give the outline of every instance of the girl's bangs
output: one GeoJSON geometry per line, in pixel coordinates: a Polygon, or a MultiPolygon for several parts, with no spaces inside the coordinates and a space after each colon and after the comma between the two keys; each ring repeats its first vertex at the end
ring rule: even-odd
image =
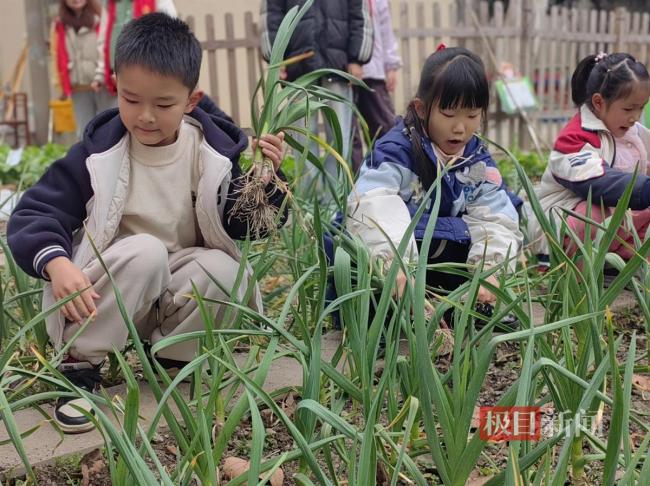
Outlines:
{"type": "Polygon", "coordinates": [[[649,77],[644,79],[637,80],[635,79],[622,83],[619,87],[612,95],[609,101],[613,101],[626,98],[635,92],[644,91],[650,95],[650,81],[649,77]]]}
{"type": "Polygon", "coordinates": [[[487,110],[489,103],[489,87],[484,73],[475,67],[468,58],[450,62],[444,71],[436,80],[433,91],[433,104],[437,104],[441,110],[459,108],[487,110]]]}

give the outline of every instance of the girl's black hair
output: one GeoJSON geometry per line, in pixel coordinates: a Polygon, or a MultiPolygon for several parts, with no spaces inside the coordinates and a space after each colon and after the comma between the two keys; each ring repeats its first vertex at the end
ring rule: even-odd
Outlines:
{"type": "Polygon", "coordinates": [[[585,103],[592,109],[592,96],[598,92],[606,102],[610,103],[618,99],[624,98],[632,92],[637,82],[645,83],[650,90],[650,77],[645,65],[626,53],[615,53],[613,54],[590,55],[581,60],[571,78],[572,98],[574,103],[579,106],[585,103]]]}
{"type": "Polygon", "coordinates": [[[489,87],[484,65],[478,56],[465,48],[457,47],[440,49],[429,56],[425,62],[421,72],[419,85],[416,96],[425,104],[426,116],[424,120],[419,117],[415,109],[414,100],[409,104],[404,121],[409,131],[414,152],[415,172],[420,178],[424,189],[428,190],[435,179],[435,169],[423,149],[423,139],[428,137],[427,130],[431,108],[436,105],[442,110],[461,108],[481,109],[485,122],[489,101],[489,87]]]}

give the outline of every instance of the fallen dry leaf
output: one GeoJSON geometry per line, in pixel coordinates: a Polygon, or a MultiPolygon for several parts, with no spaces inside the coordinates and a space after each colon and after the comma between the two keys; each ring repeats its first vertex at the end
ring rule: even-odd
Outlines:
{"type": "MultiPolygon", "coordinates": [[[[226,480],[231,480],[240,475],[246,473],[249,468],[249,461],[238,457],[231,456],[225,459],[222,470],[226,480]]],[[[284,473],[282,469],[278,468],[271,477],[269,483],[273,486],[282,486],[284,482],[284,473]]],[[[264,473],[260,477],[261,480],[265,475],[264,473]]]]}
{"type": "Polygon", "coordinates": [[[260,411],[260,413],[262,420],[266,428],[272,427],[278,422],[275,418],[273,414],[272,410],[267,408],[260,411]]]}
{"type": "Polygon", "coordinates": [[[454,347],[454,338],[453,331],[447,328],[437,328],[434,333],[433,343],[436,350],[437,355],[442,356],[450,355],[453,351],[454,347]]]}
{"type": "Polygon", "coordinates": [[[96,483],[94,477],[102,473],[102,471],[107,467],[100,449],[95,449],[83,456],[80,462],[82,477],[82,486],[89,486],[96,483]]]}
{"type": "Polygon", "coordinates": [[[639,433],[637,432],[633,432],[630,436],[630,441],[632,445],[634,450],[636,450],[641,444],[645,437],[644,434],[639,433]]]}
{"type": "Polygon", "coordinates": [[[650,392],[650,377],[637,374],[633,374],[632,381],[633,385],[638,389],[643,392],[650,392]]]}
{"type": "Polygon", "coordinates": [[[227,479],[232,479],[246,472],[249,468],[249,461],[236,457],[227,457],[224,461],[223,472],[227,479]]]}
{"type": "Polygon", "coordinates": [[[296,396],[293,392],[289,392],[284,400],[282,404],[282,409],[288,418],[292,418],[296,410],[297,406],[296,396]]]}
{"type": "MultiPolygon", "coordinates": [[[[273,474],[270,479],[269,482],[272,486],[282,486],[284,483],[284,473],[282,469],[278,468],[273,474]]],[[[260,478],[264,477],[266,475],[261,475],[260,478]]]]}

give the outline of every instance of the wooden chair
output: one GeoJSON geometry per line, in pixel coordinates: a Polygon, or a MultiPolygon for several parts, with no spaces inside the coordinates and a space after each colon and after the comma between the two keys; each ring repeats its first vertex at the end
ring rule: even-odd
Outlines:
{"type": "MultiPolygon", "coordinates": [[[[30,144],[29,113],[28,94],[18,91],[22,82],[26,65],[28,54],[28,45],[26,44],[23,49],[11,77],[7,82],[4,87],[0,88],[0,105],[4,106],[3,116],[0,120],[0,127],[8,126],[13,137],[13,148],[30,144]]],[[[0,134],[0,143],[4,142],[5,134],[0,134]]]]}

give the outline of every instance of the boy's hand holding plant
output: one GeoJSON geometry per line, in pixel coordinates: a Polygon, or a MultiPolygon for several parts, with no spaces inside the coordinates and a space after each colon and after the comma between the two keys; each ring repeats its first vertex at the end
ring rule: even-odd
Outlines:
{"type": "MultiPolygon", "coordinates": [[[[263,156],[272,162],[274,172],[277,173],[280,167],[282,161],[284,150],[284,132],[280,132],[276,135],[270,133],[262,135],[259,141],[259,146],[263,156]]],[[[261,181],[266,186],[271,180],[271,174],[262,174],[261,181]]],[[[251,145],[254,153],[256,151],[258,144],[258,140],[254,138],[251,145]]]]}
{"type": "MultiPolygon", "coordinates": [[[[241,176],[240,187],[231,214],[241,221],[248,221],[251,233],[255,238],[268,233],[276,227],[278,219],[278,208],[271,204],[266,188],[271,181],[275,184],[271,192],[279,191],[291,197],[288,184],[277,175],[282,153],[282,132],[289,131],[288,143],[295,149],[303,152],[305,143],[315,142],[336,159],[349,181],[353,179],[348,163],[338,152],[342,138],[341,128],[335,113],[329,103],[334,102],[351,103],[340,96],[321,87],[319,81],[322,77],[336,75],[355,85],[369,89],[363,82],[347,72],[331,69],[321,69],[304,74],[297,79],[287,81],[286,66],[306,60],[313,55],[312,51],[304,52],[285,59],[286,50],[297,25],[312,5],[314,0],[307,0],[300,8],[294,7],[286,14],[279,28],[272,48],[267,72],[263,75],[253,96],[251,119],[254,132],[260,143],[253,146],[253,157],[250,169],[241,176]],[[322,141],[317,133],[312,133],[306,125],[306,121],[319,112],[323,113],[326,124],[330,125],[338,143],[333,147],[322,141]],[[298,135],[307,142],[302,143],[293,136],[298,135]]],[[[319,156],[306,150],[305,155],[312,163],[319,164],[319,156]]]]}

